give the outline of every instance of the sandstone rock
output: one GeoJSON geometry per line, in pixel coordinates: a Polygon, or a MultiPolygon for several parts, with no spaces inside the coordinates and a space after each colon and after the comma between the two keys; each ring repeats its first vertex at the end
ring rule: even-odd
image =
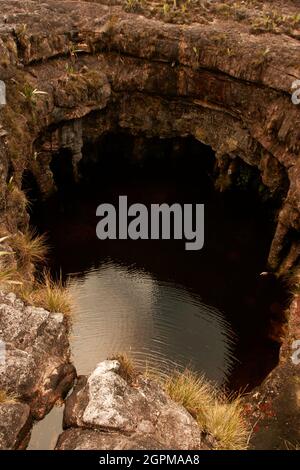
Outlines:
{"type": "Polygon", "coordinates": [[[0,404],[0,450],[5,450],[23,448],[27,445],[30,435],[30,429],[32,422],[30,414],[30,407],[23,403],[11,402],[0,404]]]}
{"type": "MultiPolygon", "coordinates": [[[[300,253],[299,230],[300,211],[299,160],[300,144],[299,107],[291,102],[291,88],[294,81],[300,78],[299,57],[299,32],[284,21],[297,16],[297,9],[293,1],[263,2],[267,11],[277,11],[278,16],[286,19],[273,31],[265,31],[252,25],[266,20],[261,10],[245,4],[239,13],[231,3],[225,15],[220,1],[212,2],[192,2],[184,15],[179,11],[166,17],[151,5],[141,6],[137,15],[127,11],[122,1],[115,1],[108,6],[105,0],[75,2],[46,0],[42,2],[7,0],[1,7],[0,52],[0,78],[5,80],[7,88],[7,104],[1,112],[0,125],[5,130],[4,150],[0,144],[1,165],[6,173],[8,168],[14,168],[14,182],[21,186],[23,168],[32,170],[44,197],[56,188],[50,166],[52,152],[62,148],[71,151],[76,179],[84,136],[86,142],[110,130],[121,129],[135,135],[166,137],[192,136],[213,148],[216,155],[216,165],[221,177],[226,180],[237,157],[259,170],[262,181],[280,204],[277,225],[268,259],[271,269],[285,272],[296,263],[300,253]],[[37,118],[20,98],[19,84],[29,82],[32,87],[48,93],[35,104],[37,118]],[[37,160],[32,158],[33,150],[40,156],[37,160]]],[[[10,193],[6,189],[7,180],[0,176],[0,222],[13,231],[27,223],[25,210],[21,213],[6,203],[10,193]]]]}
{"type": "Polygon", "coordinates": [[[5,346],[4,360],[0,361],[0,390],[4,390],[7,394],[16,396],[30,405],[33,417],[40,420],[51,408],[57,399],[67,392],[73,382],[75,375],[74,367],[70,364],[69,359],[68,329],[65,317],[59,313],[50,313],[42,308],[28,307],[13,294],[0,293],[0,338],[5,346]]]}
{"type": "Polygon", "coordinates": [[[129,384],[118,374],[119,366],[118,361],[105,361],[100,363],[88,378],[84,377],[80,378],[73,392],[67,399],[64,417],[64,428],[70,428],[62,434],[58,441],[57,448],[92,448],[107,449],[110,445],[114,448],[131,448],[198,449],[202,446],[201,430],[196,422],[188,412],[169,398],[158,384],[140,375],[134,384],[129,384]]]}
{"type": "Polygon", "coordinates": [[[163,450],[168,449],[160,443],[154,437],[150,435],[149,436],[134,434],[127,435],[116,432],[102,432],[98,430],[94,430],[78,428],[70,428],[61,434],[58,440],[56,447],[57,450],[119,450],[146,450],[159,449],[163,450]]]}

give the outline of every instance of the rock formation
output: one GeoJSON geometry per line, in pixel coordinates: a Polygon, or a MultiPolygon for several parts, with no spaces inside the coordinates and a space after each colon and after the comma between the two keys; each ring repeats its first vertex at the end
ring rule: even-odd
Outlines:
{"type": "MultiPolygon", "coordinates": [[[[0,189],[1,224],[12,231],[26,222],[26,210],[18,200],[13,201],[6,184],[11,179],[20,187],[24,169],[30,170],[35,176],[42,194],[46,195],[55,188],[50,163],[54,151],[68,148],[72,155],[75,178],[82,155],[82,144],[93,140],[109,130],[124,130],[134,135],[167,137],[192,136],[214,149],[220,178],[229,178],[238,168],[238,157],[259,170],[262,182],[280,203],[273,242],[269,254],[269,264],[272,269],[286,272],[299,258],[300,205],[299,166],[299,108],[291,102],[292,83],[300,77],[297,10],[292,1],[284,3],[290,23],[289,29],[274,19],[274,28],[265,30],[256,24],[263,24],[264,10],[227,5],[227,15],[222,13],[226,8],[210,2],[203,2],[189,12],[164,17],[150,2],[134,11],[124,11],[122,1],[75,2],[46,0],[42,3],[33,1],[21,2],[8,0],[2,7],[0,37],[0,78],[6,83],[7,105],[1,110],[0,127],[1,182],[0,189]]],[[[278,1],[277,8],[284,8],[278,1]]]]}
{"type": "Polygon", "coordinates": [[[0,366],[0,391],[6,398],[0,401],[0,449],[23,447],[27,443],[30,429],[33,419],[41,419],[49,412],[55,402],[64,396],[72,385],[75,377],[75,370],[70,361],[67,321],[61,313],[50,313],[42,308],[30,307],[26,306],[13,294],[6,294],[0,293],[0,338],[6,349],[1,357],[0,366]]]}
{"type": "Polygon", "coordinates": [[[187,411],[169,398],[157,383],[142,376],[138,377],[134,385],[130,384],[119,375],[119,362],[110,360],[99,363],[96,368],[89,377],[80,377],[72,394],[67,398],[64,416],[64,425],[65,431],[60,435],[56,448],[62,450],[73,449],[199,449],[205,447],[204,440],[201,435],[201,431],[197,423],[187,411]]]}
{"type": "MultiPolygon", "coordinates": [[[[193,2],[174,13],[158,2],[134,2],[136,9],[124,8],[123,0],[68,1],[60,0],[28,1],[8,0],[1,3],[0,22],[0,80],[6,84],[6,104],[0,104],[0,236],[25,228],[29,222],[22,186],[25,171],[31,173],[44,197],[56,189],[50,162],[55,152],[68,150],[72,157],[74,179],[79,178],[83,146],[109,131],[123,131],[136,136],[170,138],[191,136],[211,147],[216,155],[216,175],[221,189],[230,183],[242,161],[258,170],[261,181],[277,205],[274,236],[268,259],[271,270],[286,274],[298,262],[300,251],[300,105],[293,104],[291,97],[293,83],[300,78],[300,28],[297,1],[259,2],[255,9],[251,2],[193,2]]],[[[197,448],[203,445],[192,418],[182,409],[169,402],[161,391],[156,390],[153,404],[143,398],[143,393],[149,392],[147,381],[141,382],[137,390],[129,388],[115,372],[115,364],[105,363],[107,368],[79,381],[75,390],[67,402],[64,425],[69,428],[60,436],[57,448],[127,448],[131,446],[128,435],[136,448],[197,448]],[[146,419],[140,422],[130,407],[124,408],[109,386],[110,380],[126,394],[125,404],[132,400],[144,411],[146,419]],[[167,432],[153,419],[157,411],[166,419],[167,432]],[[95,402],[98,392],[104,389],[110,402],[95,402]],[[180,424],[180,441],[175,434],[177,420],[180,424]]],[[[70,364],[65,319],[59,314],[51,314],[42,309],[27,307],[12,295],[0,295],[0,333],[7,345],[7,370],[0,366],[0,387],[9,395],[17,395],[17,402],[9,400],[0,404],[0,448],[25,447],[32,419],[40,419],[73,382],[74,370],[70,364]]],[[[283,356],[286,363],[290,346],[287,337],[283,356]]],[[[299,315],[292,312],[290,324],[294,329],[292,318],[299,324],[299,315]]]]}

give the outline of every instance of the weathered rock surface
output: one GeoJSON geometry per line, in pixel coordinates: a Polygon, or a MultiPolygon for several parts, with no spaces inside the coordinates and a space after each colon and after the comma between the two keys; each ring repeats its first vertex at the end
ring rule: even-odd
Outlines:
{"type": "Polygon", "coordinates": [[[155,437],[151,435],[148,436],[136,434],[127,435],[116,432],[105,432],[97,430],[78,428],[70,428],[62,433],[59,438],[56,447],[57,450],[146,450],[159,449],[163,450],[167,448],[160,442],[155,440],[155,437]]]}
{"type": "Polygon", "coordinates": [[[230,180],[239,166],[237,157],[259,170],[262,182],[280,203],[274,240],[270,248],[269,263],[272,269],[286,271],[299,259],[300,247],[300,158],[300,108],[291,102],[292,83],[300,77],[299,24],[295,2],[263,2],[263,6],[239,5],[234,2],[199,2],[191,2],[186,13],[174,12],[164,16],[161,7],[148,1],[136,11],[124,11],[124,3],[120,1],[75,2],[46,0],[42,3],[33,1],[22,2],[9,0],[2,5],[0,17],[0,77],[7,85],[7,105],[3,108],[0,123],[3,129],[0,140],[0,160],[3,168],[2,183],[0,187],[0,223],[11,229],[24,223],[26,208],[15,210],[5,184],[13,173],[15,184],[20,185],[24,168],[30,169],[36,178],[42,194],[47,194],[55,188],[50,162],[54,151],[67,148],[73,156],[74,176],[78,173],[78,163],[82,157],[82,145],[107,131],[123,129],[134,135],[168,137],[192,136],[215,149],[220,180],[230,180]],[[25,84],[48,93],[36,98],[34,105],[22,96],[25,84]],[[273,27],[262,28],[268,16],[273,27]]]}
{"type": "Polygon", "coordinates": [[[50,313],[42,308],[28,307],[12,293],[8,294],[0,293],[0,338],[6,349],[2,354],[0,364],[0,390],[11,396],[16,397],[20,403],[6,405],[4,402],[0,420],[0,426],[4,425],[1,418],[4,418],[4,412],[10,417],[4,427],[4,438],[0,430],[0,441],[9,444],[15,439],[14,447],[18,441],[18,436],[25,425],[25,415],[30,409],[31,419],[41,419],[52,408],[53,404],[69,390],[75,378],[75,368],[71,365],[69,354],[68,329],[66,320],[61,313],[50,313]]]}
{"type": "Polygon", "coordinates": [[[260,450],[268,449],[277,450],[294,450],[299,447],[300,437],[300,382],[299,378],[300,368],[300,351],[299,347],[300,331],[300,297],[299,295],[294,298],[289,310],[289,320],[288,331],[281,348],[280,363],[278,367],[274,370],[261,386],[257,388],[249,395],[245,399],[246,404],[245,410],[249,417],[254,430],[250,444],[252,448],[260,450]]]}
{"type": "Polygon", "coordinates": [[[5,450],[25,448],[28,442],[30,435],[30,431],[32,420],[30,413],[30,408],[27,404],[10,402],[12,403],[0,403],[0,449],[5,450]]]}
{"type": "MultiPolygon", "coordinates": [[[[20,190],[25,169],[32,172],[43,196],[56,189],[50,163],[54,152],[65,148],[71,152],[76,178],[83,145],[108,131],[122,130],[141,137],[179,137],[192,136],[214,149],[220,180],[230,180],[238,168],[239,158],[259,171],[262,182],[279,203],[275,224],[276,228],[269,254],[269,264],[272,269],[285,273],[300,259],[300,106],[291,102],[292,83],[300,79],[300,31],[298,2],[277,0],[260,2],[237,2],[233,0],[189,3],[187,14],[162,14],[162,4],[145,1],[135,14],[124,10],[124,0],[70,1],[59,0],[29,1],[8,0],[1,3],[0,22],[0,79],[6,83],[7,105],[0,108],[0,230],[5,233],[24,228],[29,220],[24,199],[7,184],[10,180],[20,190]],[[46,92],[32,101],[23,97],[26,86],[46,92]]],[[[34,370],[36,363],[29,350],[18,345],[9,354],[19,367],[17,386],[27,399],[32,390],[41,390],[29,404],[39,417],[51,401],[45,385],[50,374],[55,384],[65,368],[54,360],[55,375],[51,375],[51,363],[40,372],[39,379],[22,375],[23,365],[27,371],[34,370]]],[[[96,433],[92,440],[105,439],[99,430],[72,428],[61,436],[71,446],[85,445],[84,433],[96,433]]],[[[279,374],[288,359],[283,349],[283,362],[274,374],[279,374]]],[[[288,380],[283,373],[278,383],[282,384],[288,380]]]]}
{"type": "Polygon", "coordinates": [[[116,449],[199,449],[203,445],[200,427],[188,412],[169,398],[158,384],[140,375],[133,384],[129,384],[118,374],[119,366],[118,361],[105,361],[100,363],[90,376],[80,378],[72,394],[67,398],[64,416],[64,427],[68,429],[58,438],[57,449],[90,449],[94,448],[103,449],[111,448],[116,449]]]}

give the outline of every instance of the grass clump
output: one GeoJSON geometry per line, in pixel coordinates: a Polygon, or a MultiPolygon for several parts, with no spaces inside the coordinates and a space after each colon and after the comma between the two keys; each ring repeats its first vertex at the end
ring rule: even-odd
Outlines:
{"type": "MultiPolygon", "coordinates": [[[[199,375],[187,369],[182,372],[176,371],[168,376],[159,374],[157,371],[150,374],[147,369],[142,375],[154,381],[159,382],[167,394],[172,400],[185,408],[193,417],[197,422],[201,432],[213,438],[213,449],[218,450],[243,450],[247,449],[250,439],[251,433],[244,419],[244,411],[240,397],[227,396],[214,385],[206,380],[205,377],[199,375]]],[[[140,373],[136,370],[130,357],[123,353],[114,355],[108,359],[113,360],[117,360],[120,364],[118,374],[130,384],[134,384],[140,373]]]]}
{"type": "Polygon", "coordinates": [[[250,434],[249,430],[248,430],[243,418],[243,410],[240,398],[236,398],[232,401],[226,402],[225,396],[223,403],[220,398],[215,400],[213,404],[206,413],[205,426],[207,430],[216,440],[218,444],[218,448],[228,450],[247,450],[250,434]]]}
{"type": "Polygon", "coordinates": [[[118,373],[126,382],[130,384],[133,383],[137,376],[137,371],[136,371],[132,360],[127,354],[123,353],[113,355],[110,359],[111,360],[116,360],[119,362],[120,366],[118,373]]]}
{"type": "Polygon", "coordinates": [[[249,437],[249,432],[243,418],[243,410],[239,396],[231,400],[219,391],[202,377],[188,370],[183,372],[176,372],[166,379],[164,383],[164,388],[171,399],[180,404],[195,418],[202,430],[212,436],[216,440],[216,449],[237,450],[243,450],[247,448],[249,437]]]}
{"type": "Polygon", "coordinates": [[[48,93],[44,91],[39,90],[28,83],[26,83],[22,91],[20,91],[20,94],[27,103],[34,106],[36,105],[38,97],[42,95],[47,95],[48,93]]]}
{"type": "Polygon", "coordinates": [[[69,293],[63,284],[61,279],[57,280],[53,280],[49,272],[45,270],[42,277],[42,279],[36,282],[34,286],[27,288],[25,287],[20,290],[20,295],[25,302],[41,307],[53,313],[61,313],[65,315],[69,315],[71,310],[71,305],[69,293]]]}
{"type": "MultiPolygon", "coordinates": [[[[7,257],[10,257],[14,255],[14,251],[0,250],[0,284],[15,284],[18,282],[16,278],[17,278],[17,272],[15,268],[8,265],[7,264],[7,257]]],[[[0,244],[4,242],[11,237],[9,236],[5,236],[0,238],[0,244]]]]}
{"type": "Polygon", "coordinates": [[[8,186],[9,190],[8,197],[8,203],[9,203],[11,207],[18,208],[22,211],[23,211],[27,210],[30,205],[30,204],[26,197],[25,193],[21,190],[15,185],[11,185],[10,187],[8,186]]]}
{"type": "Polygon", "coordinates": [[[19,278],[18,271],[14,268],[5,268],[1,267],[0,272],[0,284],[2,284],[12,286],[18,286],[22,285],[22,281],[19,278]]]}
{"type": "Polygon", "coordinates": [[[143,0],[125,0],[124,5],[126,11],[137,11],[142,6],[143,0]]]}
{"type": "Polygon", "coordinates": [[[15,403],[17,400],[15,396],[9,394],[4,390],[0,390],[0,404],[8,404],[15,403]]]}
{"type": "Polygon", "coordinates": [[[285,440],[284,442],[286,450],[300,451],[300,443],[296,442],[298,443],[292,443],[289,441],[285,440]]]}
{"type": "Polygon", "coordinates": [[[18,232],[12,239],[11,243],[12,247],[16,253],[21,268],[26,266],[30,263],[41,263],[45,262],[48,251],[48,248],[45,235],[38,235],[35,231],[28,229],[24,233],[18,232]]]}
{"type": "Polygon", "coordinates": [[[176,372],[165,379],[164,385],[164,389],[173,400],[180,404],[196,419],[203,413],[203,403],[206,403],[211,400],[211,390],[207,381],[205,381],[203,377],[199,376],[188,370],[183,371],[185,372],[176,372]]]}
{"type": "MultiPolygon", "coordinates": [[[[61,279],[57,280],[53,280],[49,272],[45,269],[39,280],[38,278],[34,283],[31,276],[28,276],[31,270],[30,264],[34,265],[44,263],[48,252],[48,248],[45,235],[38,235],[35,231],[28,229],[23,233],[19,232],[13,236],[10,236],[10,242],[13,252],[0,251],[0,258],[7,255],[16,254],[18,268],[12,267],[1,266],[0,271],[0,283],[4,285],[6,284],[27,304],[42,307],[51,312],[59,312],[66,315],[70,313],[71,307],[70,296],[61,279]]],[[[0,242],[5,241],[7,237],[1,237],[0,242]]]]}

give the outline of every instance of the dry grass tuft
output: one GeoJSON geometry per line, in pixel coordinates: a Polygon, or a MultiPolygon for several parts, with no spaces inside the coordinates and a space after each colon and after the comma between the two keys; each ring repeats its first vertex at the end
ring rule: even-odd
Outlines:
{"type": "Polygon", "coordinates": [[[300,451],[300,443],[296,442],[298,443],[291,443],[290,441],[284,440],[284,442],[286,450],[300,451]]]}
{"type": "Polygon", "coordinates": [[[8,197],[9,203],[12,207],[17,208],[18,208],[22,211],[24,211],[28,209],[30,205],[30,204],[26,197],[26,194],[20,189],[15,185],[12,185],[12,186],[9,191],[9,195],[8,197]]]}
{"type": "MultiPolygon", "coordinates": [[[[183,406],[194,418],[198,422],[200,430],[214,438],[214,449],[219,450],[243,450],[247,449],[249,442],[251,433],[246,424],[243,417],[243,408],[240,397],[228,397],[214,385],[203,377],[187,369],[182,372],[176,371],[168,376],[163,376],[158,373],[151,372],[150,376],[151,380],[158,381],[172,400],[183,406]]],[[[138,374],[131,359],[125,354],[116,354],[109,359],[120,361],[120,368],[119,373],[129,384],[133,384],[138,374]]],[[[144,375],[148,376],[148,370],[144,375]]]]}
{"type": "Polygon", "coordinates": [[[11,239],[11,243],[12,247],[16,253],[21,269],[25,267],[30,263],[41,263],[45,262],[48,251],[48,248],[45,235],[39,235],[34,231],[29,229],[23,233],[19,232],[11,239]]]}
{"type": "Polygon", "coordinates": [[[18,399],[14,396],[9,394],[8,395],[6,391],[2,390],[0,390],[0,404],[8,404],[15,403],[17,400],[18,399]]]}
{"type": "Polygon", "coordinates": [[[188,369],[183,372],[175,372],[167,378],[165,380],[163,384],[165,390],[172,399],[181,405],[196,419],[203,414],[203,403],[211,404],[212,400],[211,391],[211,387],[203,377],[197,375],[188,369]]]}
{"type": "Polygon", "coordinates": [[[63,313],[65,315],[69,315],[71,311],[71,303],[69,294],[67,290],[64,286],[61,280],[53,280],[49,272],[45,271],[41,280],[31,287],[25,287],[20,290],[20,297],[26,302],[43,308],[51,312],[63,313]]]}
{"type": "Polygon", "coordinates": [[[2,283],[11,286],[18,286],[22,285],[22,282],[20,278],[19,274],[15,268],[11,268],[1,267],[0,272],[0,284],[2,283]]]}
{"type": "Polygon", "coordinates": [[[214,437],[217,443],[217,449],[236,450],[243,450],[247,448],[249,437],[249,432],[243,418],[243,409],[239,397],[231,401],[226,398],[218,389],[203,378],[188,370],[182,372],[176,372],[164,381],[164,389],[173,400],[185,407],[190,414],[196,419],[201,429],[214,437]]]}
{"type": "Polygon", "coordinates": [[[116,360],[120,363],[120,367],[118,371],[118,373],[126,382],[130,384],[133,383],[136,378],[138,374],[138,373],[135,369],[132,359],[125,353],[121,353],[114,355],[109,359],[112,360],[116,360]]]}
{"type": "Polygon", "coordinates": [[[232,450],[243,450],[247,449],[250,433],[243,418],[243,409],[240,398],[237,398],[230,402],[223,402],[219,399],[215,399],[213,404],[208,409],[206,412],[206,418],[204,423],[207,430],[217,441],[219,449],[232,450]]]}
{"type": "MultiPolygon", "coordinates": [[[[0,253],[0,284],[16,284],[20,282],[17,280],[18,276],[17,270],[13,267],[10,266],[7,262],[8,258],[6,257],[10,257],[14,255],[14,252],[10,251],[1,250],[0,253]]],[[[0,238],[0,243],[6,241],[9,237],[10,236],[7,236],[0,238]]]]}

